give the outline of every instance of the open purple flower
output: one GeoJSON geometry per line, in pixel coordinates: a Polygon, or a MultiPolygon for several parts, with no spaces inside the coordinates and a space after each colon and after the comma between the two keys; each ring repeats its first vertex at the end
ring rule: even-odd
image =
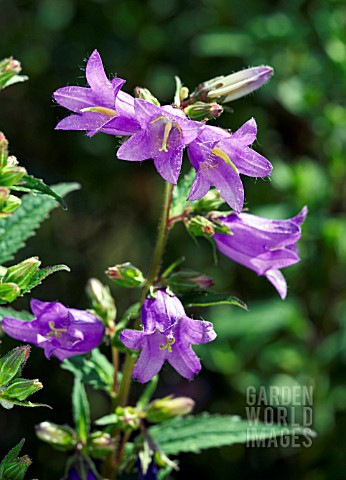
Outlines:
{"type": "Polygon", "coordinates": [[[28,342],[44,349],[45,356],[49,359],[54,354],[61,361],[72,356],[84,354],[90,351],[101,343],[104,332],[104,326],[95,316],[85,311],[66,307],[62,304],[58,302],[42,302],[38,300],[32,299],[30,303],[32,311],[36,318],[34,320],[25,322],[14,318],[4,317],[1,325],[4,331],[10,336],[24,342],[28,342]]]}
{"type": "Polygon", "coordinates": [[[256,139],[257,128],[255,120],[252,118],[233,134],[220,128],[211,126],[205,126],[200,131],[197,138],[188,146],[189,159],[196,170],[197,174],[189,195],[189,200],[197,200],[206,195],[211,186],[215,186],[224,200],[238,213],[242,210],[244,199],[244,190],[239,174],[255,177],[267,177],[271,172],[272,166],[269,161],[249,147],[256,139]]]}
{"type": "Polygon", "coordinates": [[[259,275],[265,275],[277,290],[283,300],[287,294],[287,285],[284,277],[280,269],[294,264],[300,261],[296,244],[301,236],[301,225],[307,216],[307,207],[304,207],[298,215],[289,220],[272,220],[245,213],[238,215],[233,214],[219,220],[230,229],[231,234],[215,234],[213,237],[219,250],[228,257],[254,271],[259,275]]]}
{"type": "Polygon", "coordinates": [[[101,131],[115,135],[130,135],[139,128],[134,119],[133,97],[120,90],[125,81],[120,78],[108,79],[104,70],[101,58],[96,49],[89,58],[86,67],[86,78],[90,88],[75,86],[70,86],[58,89],[53,95],[55,99],[60,105],[75,113],[60,121],[55,129],[70,130],[87,130],[89,136],[101,131]],[[118,126],[118,117],[122,117],[118,126]]]}
{"type": "Polygon", "coordinates": [[[167,181],[176,185],[181,168],[183,151],[184,147],[194,140],[197,137],[200,126],[197,122],[189,120],[181,110],[168,106],[159,107],[147,101],[140,99],[135,99],[134,103],[135,117],[140,126],[140,130],[133,135],[118,149],[117,156],[119,159],[131,161],[141,161],[149,159],[153,159],[156,168],[162,177],[167,181]]]}
{"type": "Polygon", "coordinates": [[[144,383],[148,381],[158,373],[166,360],[185,378],[190,379],[201,369],[200,361],[192,349],[191,344],[197,345],[207,343],[215,339],[216,335],[212,323],[193,319],[186,316],[183,306],[178,298],[169,295],[160,289],[154,299],[146,299],[142,311],[142,320],[143,330],[124,330],[120,336],[122,343],[127,347],[133,350],[142,350],[133,372],[133,377],[144,383]]]}

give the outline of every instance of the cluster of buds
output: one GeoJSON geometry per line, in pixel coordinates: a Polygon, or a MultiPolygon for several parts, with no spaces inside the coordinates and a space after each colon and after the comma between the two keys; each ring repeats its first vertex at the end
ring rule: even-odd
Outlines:
{"type": "Polygon", "coordinates": [[[11,189],[18,185],[23,176],[27,173],[25,168],[19,166],[16,157],[8,155],[8,142],[4,134],[0,131],[0,218],[9,216],[20,206],[21,202],[19,198],[10,193],[11,189]]]}
{"type": "Polygon", "coordinates": [[[25,455],[20,457],[18,456],[24,444],[25,440],[23,438],[3,459],[0,464],[0,479],[17,480],[24,480],[27,470],[32,462],[28,455],[25,455]]]}
{"type": "Polygon", "coordinates": [[[0,404],[5,408],[12,408],[14,404],[23,405],[23,402],[32,394],[43,388],[42,384],[38,379],[30,380],[19,378],[22,370],[30,354],[30,346],[22,346],[12,350],[0,359],[0,404]]]}
{"type": "Polygon", "coordinates": [[[26,292],[31,282],[41,263],[37,257],[32,257],[8,268],[1,267],[0,274],[0,304],[12,302],[19,296],[26,292]]]}

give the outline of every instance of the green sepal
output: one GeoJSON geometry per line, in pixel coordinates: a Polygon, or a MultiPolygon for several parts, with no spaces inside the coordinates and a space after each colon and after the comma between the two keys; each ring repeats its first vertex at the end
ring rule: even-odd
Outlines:
{"type": "Polygon", "coordinates": [[[25,442],[25,439],[22,439],[15,447],[11,449],[9,453],[4,457],[0,464],[0,480],[23,480],[25,476],[26,472],[28,468],[32,463],[29,457],[26,455],[22,457],[18,457],[19,454],[25,442]]]}
{"type": "Polygon", "coordinates": [[[1,284],[0,285],[0,304],[4,304],[13,302],[20,294],[21,292],[20,288],[14,283],[3,283],[1,284]]]}

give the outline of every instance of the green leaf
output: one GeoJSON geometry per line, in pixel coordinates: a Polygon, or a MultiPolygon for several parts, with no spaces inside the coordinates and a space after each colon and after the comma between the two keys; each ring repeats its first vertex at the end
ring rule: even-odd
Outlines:
{"type": "Polygon", "coordinates": [[[99,426],[105,426],[117,424],[119,420],[119,416],[114,413],[113,414],[109,414],[102,417],[96,420],[94,423],[99,426]]]}
{"type": "Polygon", "coordinates": [[[58,202],[64,210],[68,210],[66,204],[62,197],[57,193],[50,187],[44,183],[43,179],[38,179],[30,175],[24,175],[21,179],[18,185],[12,186],[11,190],[47,195],[47,196],[52,198],[58,202]]]}
{"type": "Polygon", "coordinates": [[[206,413],[200,415],[182,418],[178,417],[174,419],[149,428],[149,432],[152,438],[167,455],[175,455],[181,452],[189,452],[198,453],[204,449],[219,447],[239,443],[244,443],[261,439],[269,439],[290,434],[298,435],[305,434],[315,435],[310,429],[299,427],[294,427],[278,425],[269,425],[258,422],[257,424],[244,420],[237,416],[217,415],[210,415],[206,413]]]}
{"type": "Polygon", "coordinates": [[[1,307],[0,305],[0,323],[2,320],[4,316],[9,317],[17,319],[24,321],[29,321],[34,319],[35,317],[30,313],[26,311],[18,311],[12,308],[8,307],[1,307]]]}
{"type": "Polygon", "coordinates": [[[182,299],[186,307],[206,307],[218,305],[234,305],[242,308],[248,311],[248,308],[246,304],[237,298],[226,294],[220,294],[212,292],[206,292],[199,294],[185,295],[182,299]]]}
{"type": "Polygon", "coordinates": [[[194,169],[191,169],[189,173],[184,176],[178,183],[177,186],[173,189],[172,198],[172,202],[170,212],[170,218],[181,215],[187,207],[188,207],[193,203],[188,201],[187,200],[188,196],[196,173],[194,169]]]}
{"type": "MultiPolygon", "coordinates": [[[[11,217],[0,219],[0,265],[14,258],[14,254],[25,245],[27,239],[34,235],[35,231],[52,210],[58,205],[52,198],[28,194],[23,197],[21,206],[11,217]]],[[[55,192],[60,196],[64,196],[71,192],[80,188],[79,184],[75,183],[63,183],[54,187],[55,192]]]]}
{"type": "Polygon", "coordinates": [[[22,439],[3,459],[0,464],[0,476],[1,480],[23,480],[26,472],[31,463],[31,461],[28,456],[25,456],[18,458],[18,456],[24,444],[25,440],[26,439],[22,439]]]}
{"type": "Polygon", "coordinates": [[[90,408],[86,392],[83,384],[80,377],[76,376],[75,378],[72,396],[73,417],[78,438],[83,444],[86,444],[88,436],[90,429],[90,408]]]}
{"type": "Polygon", "coordinates": [[[50,275],[56,272],[64,270],[65,271],[69,272],[70,270],[68,266],[61,264],[62,265],[57,265],[37,270],[30,280],[29,284],[26,287],[26,288],[21,291],[21,294],[27,293],[31,291],[33,288],[42,283],[43,280],[50,275]]]}
{"type": "Polygon", "coordinates": [[[1,396],[0,403],[5,409],[10,409],[15,405],[19,406],[32,408],[39,407],[45,407],[51,409],[52,409],[52,407],[46,404],[39,403],[35,403],[28,401],[21,401],[16,399],[10,398],[6,398],[5,396],[1,396]]]}
{"type": "Polygon", "coordinates": [[[114,367],[105,356],[97,349],[93,349],[89,357],[83,356],[75,356],[65,360],[61,365],[62,368],[69,371],[81,379],[84,384],[90,385],[95,389],[103,390],[111,394],[113,393],[112,387],[113,385],[114,367]]]}

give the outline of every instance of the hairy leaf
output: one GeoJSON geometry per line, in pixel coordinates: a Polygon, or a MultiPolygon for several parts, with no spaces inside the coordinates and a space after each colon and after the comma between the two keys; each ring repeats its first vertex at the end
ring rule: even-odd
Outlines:
{"type": "Polygon", "coordinates": [[[171,209],[170,210],[170,218],[177,216],[182,214],[186,207],[188,207],[193,202],[188,202],[187,200],[191,186],[193,182],[196,173],[194,169],[191,169],[189,173],[184,176],[180,181],[179,179],[178,185],[173,189],[171,209]]]}
{"type": "Polygon", "coordinates": [[[188,295],[184,295],[183,300],[184,304],[188,307],[205,307],[219,305],[234,305],[242,308],[248,311],[248,308],[246,304],[237,298],[226,294],[220,294],[212,292],[204,292],[198,294],[188,295]]]}
{"type": "Polygon", "coordinates": [[[27,285],[25,289],[21,292],[22,294],[30,292],[33,288],[42,283],[43,280],[50,275],[56,272],[64,270],[69,272],[70,270],[68,266],[61,264],[63,265],[57,265],[37,270],[30,280],[29,284],[27,285]]]}
{"type": "Polygon", "coordinates": [[[114,371],[113,365],[108,360],[98,349],[93,349],[89,357],[83,356],[75,356],[65,360],[61,365],[62,368],[71,372],[76,376],[80,377],[83,383],[91,386],[96,389],[104,390],[111,394],[112,390],[114,371]]]}
{"type": "Polygon", "coordinates": [[[197,453],[204,449],[218,447],[240,443],[244,443],[261,439],[270,439],[290,434],[300,435],[301,434],[314,436],[314,432],[309,429],[301,427],[294,427],[279,425],[269,425],[259,422],[251,422],[244,420],[237,416],[217,415],[212,415],[205,413],[200,415],[174,419],[152,427],[149,430],[151,437],[167,455],[174,455],[180,452],[192,452],[197,453]]]}
{"type": "Polygon", "coordinates": [[[18,311],[12,308],[8,307],[1,307],[0,305],[0,323],[4,316],[26,321],[29,321],[34,319],[35,317],[30,313],[26,311],[18,311]]]}
{"type": "MultiPolygon", "coordinates": [[[[0,219],[0,265],[14,258],[14,254],[25,245],[26,240],[32,236],[38,227],[48,215],[58,204],[51,198],[43,196],[37,196],[33,194],[28,194],[23,197],[21,206],[11,217],[0,219]]],[[[63,183],[53,187],[55,191],[58,195],[63,196],[79,188],[79,184],[75,183],[63,183]]]]}
{"type": "Polygon", "coordinates": [[[56,200],[61,206],[65,211],[67,208],[66,204],[61,196],[57,193],[50,187],[44,183],[43,179],[38,179],[30,175],[24,175],[21,179],[18,185],[12,186],[11,190],[27,192],[30,193],[43,194],[56,200]]]}

